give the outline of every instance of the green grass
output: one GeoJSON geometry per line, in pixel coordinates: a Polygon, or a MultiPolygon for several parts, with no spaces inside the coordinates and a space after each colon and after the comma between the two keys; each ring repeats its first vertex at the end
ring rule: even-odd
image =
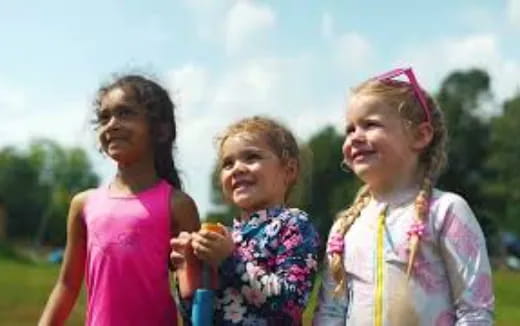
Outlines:
{"type": "MultiPolygon", "coordinates": [[[[14,325],[18,326],[35,325],[39,317],[50,292],[56,280],[59,269],[57,265],[39,264],[0,255],[0,323],[7,326],[14,325]]],[[[518,301],[520,297],[520,273],[505,271],[495,271],[494,276],[494,281],[496,300],[496,326],[508,326],[517,325],[520,318],[520,309],[518,309],[518,301]]],[[[84,295],[81,295],[71,315],[68,325],[83,325],[84,306],[84,295]]],[[[317,287],[315,287],[310,303],[304,314],[304,325],[310,325],[316,300],[317,287]]]]}
{"type": "MultiPolygon", "coordinates": [[[[39,264],[0,257],[0,320],[2,325],[31,326],[36,325],[44,306],[57,278],[59,267],[55,265],[39,264]]],[[[68,325],[83,325],[84,305],[84,297],[82,294],[70,317],[68,325]]]]}
{"type": "Polygon", "coordinates": [[[494,287],[496,299],[496,326],[509,326],[518,325],[520,318],[519,299],[520,301],[520,272],[500,271],[494,272],[494,287]]]}

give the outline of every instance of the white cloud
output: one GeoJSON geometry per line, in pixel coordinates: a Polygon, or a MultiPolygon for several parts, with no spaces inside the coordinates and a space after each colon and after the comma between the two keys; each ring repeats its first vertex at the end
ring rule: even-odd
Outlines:
{"type": "Polygon", "coordinates": [[[417,71],[422,84],[428,89],[440,85],[441,80],[453,71],[474,68],[482,68],[490,74],[494,93],[499,101],[503,100],[513,95],[519,89],[520,61],[506,57],[501,51],[499,39],[493,34],[477,34],[459,38],[449,38],[431,42],[421,47],[407,50],[404,55],[401,63],[412,64],[417,71]]]}
{"type": "Polygon", "coordinates": [[[19,113],[25,109],[26,103],[26,96],[23,91],[6,86],[0,83],[0,107],[2,111],[11,114],[15,114],[19,113]]]}
{"type": "Polygon", "coordinates": [[[190,107],[203,101],[208,91],[208,73],[203,67],[191,64],[187,64],[179,69],[171,71],[167,73],[168,87],[177,105],[190,107]]]}
{"type": "Polygon", "coordinates": [[[270,103],[280,88],[280,69],[280,63],[274,60],[266,59],[268,60],[252,60],[236,69],[231,73],[225,74],[219,84],[220,84],[216,91],[214,100],[217,105],[222,106],[224,110],[229,111],[234,108],[235,112],[242,113],[248,108],[243,106],[260,106],[266,103],[270,103]]]}
{"type": "Polygon", "coordinates": [[[183,66],[170,72],[181,98],[186,94],[200,94],[197,101],[186,101],[177,112],[179,133],[178,142],[178,165],[182,171],[187,192],[194,198],[203,214],[210,210],[210,173],[216,158],[215,138],[229,124],[239,119],[257,114],[267,115],[280,120],[293,130],[299,139],[303,141],[326,124],[340,122],[343,108],[343,93],[331,101],[320,101],[321,97],[313,91],[313,82],[309,78],[309,67],[313,66],[312,59],[305,56],[287,58],[265,57],[247,60],[229,68],[224,74],[219,75],[200,66],[193,65],[183,66]]]}
{"type": "Polygon", "coordinates": [[[325,39],[329,39],[333,37],[334,33],[334,23],[333,18],[329,12],[326,12],[322,14],[321,21],[321,34],[325,39]]]}
{"type": "Polygon", "coordinates": [[[270,7],[252,1],[245,0],[241,1],[236,1],[227,14],[225,24],[225,36],[226,46],[229,53],[236,53],[242,50],[244,46],[253,44],[257,45],[259,41],[262,41],[262,37],[264,32],[274,27],[276,23],[276,18],[274,12],[270,7]]]}
{"type": "Polygon", "coordinates": [[[510,24],[516,28],[520,29],[520,0],[508,0],[507,3],[507,13],[510,24]]]}
{"type": "Polygon", "coordinates": [[[339,37],[336,42],[336,58],[340,66],[348,70],[357,70],[364,69],[369,66],[373,58],[373,49],[371,43],[364,37],[360,34],[355,32],[349,32],[339,37]]]}
{"type": "Polygon", "coordinates": [[[7,86],[2,82],[0,89],[0,120],[3,122],[0,134],[0,145],[13,144],[25,144],[34,138],[51,138],[63,144],[69,145],[76,144],[85,138],[83,133],[87,130],[87,101],[76,100],[64,101],[53,103],[43,99],[38,95],[28,91],[7,86]],[[79,117],[85,117],[81,120],[79,117]]]}
{"type": "Polygon", "coordinates": [[[50,138],[64,145],[84,145],[86,139],[93,135],[90,130],[87,114],[87,106],[79,102],[69,102],[49,105],[40,103],[36,110],[25,108],[21,114],[12,116],[7,120],[11,122],[6,124],[1,128],[6,132],[6,137],[2,137],[2,142],[14,144],[21,144],[26,143],[34,138],[50,138]]]}

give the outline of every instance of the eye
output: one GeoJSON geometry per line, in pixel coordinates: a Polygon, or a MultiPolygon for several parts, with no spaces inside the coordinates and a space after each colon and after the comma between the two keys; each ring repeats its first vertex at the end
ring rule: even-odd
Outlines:
{"type": "Polygon", "coordinates": [[[105,125],[110,119],[110,114],[105,110],[103,111],[97,111],[96,114],[96,123],[100,124],[101,125],[105,125]]]}
{"type": "Polygon", "coordinates": [[[263,157],[257,153],[248,153],[247,155],[246,153],[245,160],[247,162],[254,162],[259,160],[263,157]]]}
{"type": "Polygon", "coordinates": [[[136,115],[137,114],[136,110],[133,109],[127,106],[121,106],[118,110],[118,115],[119,117],[124,119],[126,118],[130,118],[136,115]]]}
{"type": "Polygon", "coordinates": [[[353,133],[355,129],[354,126],[351,125],[347,126],[347,127],[345,131],[346,135],[349,135],[353,133]]]}
{"type": "Polygon", "coordinates": [[[377,120],[368,119],[363,122],[363,128],[366,129],[370,129],[377,128],[381,126],[381,123],[377,120]]]}
{"type": "Polygon", "coordinates": [[[230,159],[224,159],[221,163],[221,169],[223,170],[227,170],[231,169],[233,165],[233,161],[230,159]]]}

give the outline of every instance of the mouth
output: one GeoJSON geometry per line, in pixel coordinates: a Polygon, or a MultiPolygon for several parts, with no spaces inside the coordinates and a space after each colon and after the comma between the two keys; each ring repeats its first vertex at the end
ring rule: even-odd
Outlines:
{"type": "Polygon", "coordinates": [[[372,150],[357,150],[359,151],[354,151],[351,156],[352,160],[352,162],[361,161],[369,156],[370,156],[376,153],[376,151],[372,150]]]}
{"type": "Polygon", "coordinates": [[[252,185],[253,185],[253,182],[248,180],[239,180],[232,182],[232,190],[235,191],[240,191],[245,190],[252,185]]]}
{"type": "Polygon", "coordinates": [[[111,138],[107,138],[107,141],[106,139],[108,145],[113,144],[117,144],[125,141],[127,140],[123,137],[109,137],[111,138]]]}

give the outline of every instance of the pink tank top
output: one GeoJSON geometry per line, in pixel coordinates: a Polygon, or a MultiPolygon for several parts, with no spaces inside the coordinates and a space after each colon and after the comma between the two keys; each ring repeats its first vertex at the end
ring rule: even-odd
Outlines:
{"type": "Polygon", "coordinates": [[[109,325],[166,325],[171,326],[177,324],[177,312],[170,290],[168,268],[169,241],[170,235],[170,196],[173,189],[166,181],[162,180],[151,188],[130,196],[120,197],[109,194],[107,186],[101,187],[92,192],[86,201],[83,213],[87,231],[86,281],[87,293],[87,308],[86,325],[104,326],[109,325]]]}

